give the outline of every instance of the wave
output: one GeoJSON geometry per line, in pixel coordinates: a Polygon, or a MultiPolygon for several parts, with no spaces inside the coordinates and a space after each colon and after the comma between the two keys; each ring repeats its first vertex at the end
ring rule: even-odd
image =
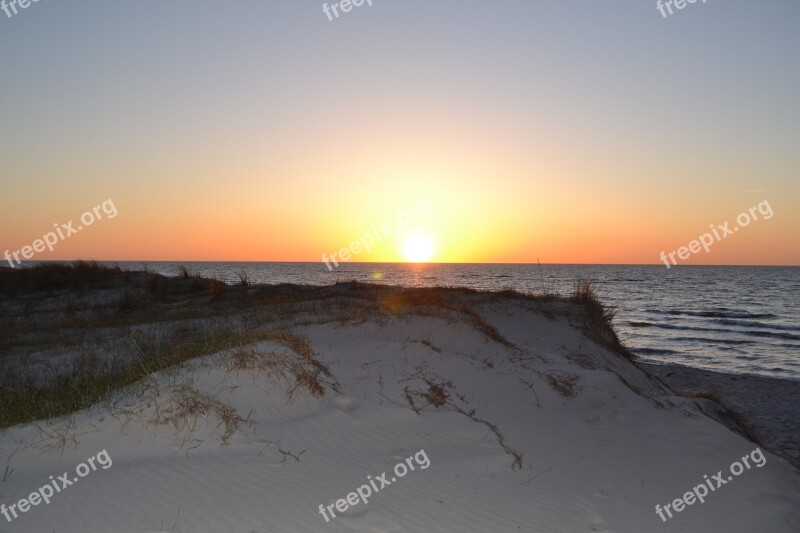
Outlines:
{"type": "Polygon", "coordinates": [[[764,331],[749,331],[745,334],[760,337],[765,337],[778,339],[791,340],[796,340],[800,341],[800,335],[796,335],[788,333],[779,333],[764,331]]]}
{"type": "Polygon", "coordinates": [[[753,344],[756,342],[747,340],[726,339],[714,338],[692,337],[672,337],[667,340],[670,341],[678,341],[695,342],[711,343],[709,344],[718,343],[736,345],[742,345],[753,344]]]}
{"type": "Polygon", "coordinates": [[[766,329],[772,329],[786,331],[800,331],[800,327],[792,326],[766,324],[759,322],[741,320],[723,319],[713,320],[713,323],[726,325],[757,328],[766,329]]]}
{"type": "Polygon", "coordinates": [[[665,355],[671,355],[680,354],[681,352],[675,350],[667,349],[663,349],[649,348],[643,347],[641,348],[634,348],[631,350],[635,353],[640,354],[665,355]]]}
{"type": "Polygon", "coordinates": [[[647,312],[659,314],[667,314],[675,316],[691,316],[707,318],[756,319],[765,319],[780,318],[776,315],[768,313],[752,313],[745,311],[737,311],[720,308],[720,309],[708,311],[669,310],[646,309],[647,312]]]}
{"type": "Polygon", "coordinates": [[[728,329],[712,328],[655,323],[643,321],[629,321],[627,324],[631,327],[642,328],[650,327],[664,329],[682,331],[694,331],[720,333],[728,335],[733,334],[747,335],[777,339],[790,340],[800,340],[800,335],[788,333],[775,332],[756,330],[749,330],[745,331],[728,329]]]}
{"type": "Polygon", "coordinates": [[[708,328],[691,326],[657,323],[642,321],[631,321],[627,323],[633,327],[652,327],[664,329],[684,331],[692,331],[715,332],[728,334],[733,333],[740,333],[745,334],[748,332],[739,332],[734,330],[715,328],[708,328]]]}

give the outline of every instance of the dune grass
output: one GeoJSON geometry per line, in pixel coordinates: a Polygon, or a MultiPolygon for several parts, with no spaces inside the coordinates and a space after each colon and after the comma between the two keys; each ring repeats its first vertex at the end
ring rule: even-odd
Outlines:
{"type": "MultiPolygon", "coordinates": [[[[337,385],[329,369],[316,356],[308,340],[290,331],[292,326],[327,322],[358,323],[414,316],[427,316],[467,322],[489,340],[515,351],[520,350],[480,315],[474,304],[497,302],[509,298],[536,304],[533,308],[561,303],[552,295],[536,297],[511,291],[488,292],[459,288],[402,288],[350,282],[324,287],[280,285],[251,285],[244,275],[236,287],[201,277],[183,267],[173,279],[150,272],[130,272],[92,262],[81,261],[70,264],[53,263],[22,269],[0,269],[0,293],[9,297],[0,312],[0,428],[67,415],[108,400],[113,394],[155,373],[203,356],[263,341],[275,342],[293,351],[298,358],[285,362],[281,370],[295,379],[289,397],[304,389],[319,397],[337,385]],[[69,351],[81,353],[69,368],[43,376],[29,372],[33,356],[56,358],[69,351]],[[111,358],[99,347],[107,337],[124,344],[127,358],[111,358]],[[163,339],[149,343],[134,334],[154,328],[169,331],[163,339]]],[[[572,299],[586,312],[587,335],[629,357],[610,325],[614,314],[606,310],[597,298],[589,282],[581,284],[572,299]]]]}
{"type": "Polygon", "coordinates": [[[634,355],[621,342],[613,326],[613,321],[616,315],[616,310],[606,307],[598,297],[591,278],[580,279],[572,296],[572,301],[582,306],[585,312],[586,320],[584,332],[588,337],[629,360],[634,361],[634,355]]]}

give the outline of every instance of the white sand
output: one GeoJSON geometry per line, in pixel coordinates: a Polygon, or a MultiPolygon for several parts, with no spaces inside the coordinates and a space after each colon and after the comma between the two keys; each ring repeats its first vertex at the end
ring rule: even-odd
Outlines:
{"type": "MultiPolygon", "coordinates": [[[[75,466],[105,448],[113,461],[113,467],[95,472],[9,523],[0,515],[0,531],[55,532],[201,531],[208,532],[365,531],[583,532],[588,531],[640,532],[659,531],[795,532],[800,530],[800,476],[784,461],[768,453],[766,466],[749,470],[665,523],[655,514],[654,505],[669,503],[756,447],[698,412],[692,401],[670,395],[629,362],[588,340],[563,318],[553,321],[530,309],[530,304],[508,302],[483,305],[481,312],[503,335],[522,348],[521,353],[491,341],[467,324],[419,316],[357,326],[317,325],[293,328],[311,339],[317,357],[329,365],[340,386],[341,395],[329,389],[321,400],[303,390],[288,402],[289,380],[278,382],[250,372],[226,373],[220,357],[210,357],[175,374],[159,376],[162,408],[176,383],[193,378],[195,388],[228,403],[251,422],[241,424],[225,446],[221,442],[224,427],[215,416],[201,417],[193,433],[122,414],[123,406],[96,409],[74,416],[74,426],[64,420],[13,428],[0,435],[0,479],[7,462],[12,475],[0,485],[0,503],[11,504],[67,470],[73,478],[75,466]],[[332,503],[421,449],[426,451],[431,466],[411,473],[326,524],[317,506],[332,503]],[[411,410],[403,388],[428,390],[422,378],[452,382],[449,404],[438,409],[415,397],[420,415],[411,410]],[[575,397],[560,395],[544,377],[577,375],[575,397]],[[497,427],[507,448],[523,454],[522,470],[512,468],[513,460],[490,427],[454,410],[456,406],[497,427]],[[635,394],[618,375],[650,398],[635,394]],[[299,455],[299,462],[281,451],[299,455]]],[[[131,409],[153,414],[143,399],[130,400],[131,409]]],[[[261,342],[255,350],[287,352],[283,346],[261,342]]]]}

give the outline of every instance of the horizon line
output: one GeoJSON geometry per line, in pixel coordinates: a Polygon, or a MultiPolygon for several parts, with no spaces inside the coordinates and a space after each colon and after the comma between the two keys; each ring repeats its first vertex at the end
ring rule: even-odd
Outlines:
{"type": "MultiPolygon", "coordinates": [[[[394,261],[349,261],[342,264],[339,268],[348,264],[367,265],[527,265],[536,266],[540,265],[561,266],[664,266],[662,262],[650,263],[556,263],[505,262],[416,262],[394,261]]],[[[179,264],[204,263],[217,263],[222,264],[227,263],[260,264],[268,263],[281,264],[323,264],[323,261],[286,261],[264,260],[140,260],[76,259],[24,261],[19,264],[62,263],[67,263],[83,261],[95,261],[99,263],[175,263],[179,264]]],[[[794,268],[800,267],[798,264],[680,264],[676,265],[670,265],[669,269],[681,267],[760,267],[781,268],[785,267],[794,268]]],[[[4,265],[0,265],[6,268],[17,268],[4,265]]]]}

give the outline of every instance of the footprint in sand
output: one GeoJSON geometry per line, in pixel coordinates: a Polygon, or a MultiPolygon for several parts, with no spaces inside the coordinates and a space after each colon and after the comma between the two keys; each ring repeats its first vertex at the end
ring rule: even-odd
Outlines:
{"type": "Polygon", "coordinates": [[[332,400],[332,404],[337,408],[341,410],[346,412],[350,412],[354,410],[360,406],[360,402],[356,399],[348,396],[343,395],[339,395],[332,400]]]}
{"type": "Polygon", "coordinates": [[[600,516],[595,516],[590,523],[588,531],[593,532],[605,532],[609,530],[604,520],[600,516]]]}
{"type": "Polygon", "coordinates": [[[601,499],[607,499],[615,495],[618,491],[613,487],[609,486],[610,487],[605,487],[601,488],[594,492],[594,496],[601,499]]]}
{"type": "Polygon", "coordinates": [[[609,421],[603,417],[596,414],[589,413],[582,416],[583,420],[589,424],[599,427],[606,426],[608,425],[609,421]]]}
{"type": "Polygon", "coordinates": [[[357,505],[348,507],[346,511],[342,513],[337,511],[337,517],[348,518],[356,518],[360,517],[368,512],[368,506],[359,501],[357,505]]]}

